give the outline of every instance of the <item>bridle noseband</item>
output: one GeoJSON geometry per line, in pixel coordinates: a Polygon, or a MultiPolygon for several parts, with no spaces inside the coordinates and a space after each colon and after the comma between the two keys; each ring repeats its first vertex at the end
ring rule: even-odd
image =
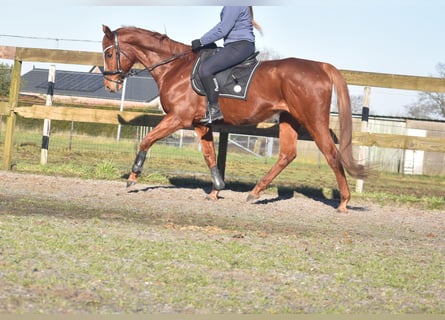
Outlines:
{"type": "MultiPolygon", "coordinates": [[[[104,59],[107,51],[114,47],[116,52],[116,58],[117,70],[103,71],[102,73],[104,78],[109,81],[118,84],[122,84],[124,79],[134,74],[131,70],[127,72],[124,72],[121,66],[120,57],[122,53],[127,59],[131,61],[132,65],[134,64],[134,60],[132,60],[126,52],[120,49],[117,32],[113,30],[114,40],[114,44],[110,45],[103,50],[104,59]],[[114,75],[118,75],[120,76],[119,80],[114,80],[107,77],[108,76],[112,76],[114,75]]],[[[172,55],[172,56],[155,64],[154,64],[146,69],[150,72],[156,68],[171,62],[192,52],[192,50],[186,50],[186,51],[172,55]]]]}

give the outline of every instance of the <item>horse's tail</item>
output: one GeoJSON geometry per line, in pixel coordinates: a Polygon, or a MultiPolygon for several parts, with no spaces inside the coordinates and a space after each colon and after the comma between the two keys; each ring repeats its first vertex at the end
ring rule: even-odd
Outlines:
{"type": "Polygon", "coordinates": [[[329,74],[335,88],[337,95],[337,100],[339,116],[340,130],[340,142],[339,146],[340,160],[349,175],[355,178],[361,179],[368,176],[368,171],[364,166],[357,163],[353,156],[352,147],[352,119],[351,102],[349,92],[346,81],[338,70],[333,66],[329,64],[324,64],[325,70],[329,74]]]}

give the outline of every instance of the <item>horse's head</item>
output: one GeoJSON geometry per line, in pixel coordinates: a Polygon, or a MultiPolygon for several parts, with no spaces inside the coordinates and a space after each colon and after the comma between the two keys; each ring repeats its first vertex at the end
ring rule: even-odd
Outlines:
{"type": "Polygon", "coordinates": [[[104,35],[102,43],[104,62],[104,69],[103,73],[104,79],[104,84],[105,88],[112,92],[118,91],[122,89],[124,79],[129,75],[131,68],[135,62],[129,51],[125,51],[124,46],[119,41],[117,31],[111,31],[108,26],[103,25],[103,29],[104,35]]]}

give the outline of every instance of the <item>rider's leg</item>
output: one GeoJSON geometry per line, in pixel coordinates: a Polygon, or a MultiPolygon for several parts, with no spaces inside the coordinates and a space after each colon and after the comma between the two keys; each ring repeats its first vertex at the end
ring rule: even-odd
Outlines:
{"type": "Polygon", "coordinates": [[[210,76],[204,76],[206,77],[201,76],[201,80],[203,85],[206,92],[207,100],[207,110],[204,118],[199,121],[202,123],[211,123],[214,121],[223,119],[223,116],[220,110],[218,101],[219,93],[218,89],[218,85],[215,78],[211,73],[210,76]]]}
{"type": "Polygon", "coordinates": [[[207,111],[205,117],[200,121],[203,123],[211,123],[214,121],[222,119],[223,116],[220,110],[218,102],[219,92],[218,85],[214,77],[217,72],[224,70],[241,62],[255,52],[255,44],[247,41],[239,41],[237,42],[228,44],[206,60],[202,64],[199,71],[200,75],[207,97],[208,104],[207,105],[207,111]]]}

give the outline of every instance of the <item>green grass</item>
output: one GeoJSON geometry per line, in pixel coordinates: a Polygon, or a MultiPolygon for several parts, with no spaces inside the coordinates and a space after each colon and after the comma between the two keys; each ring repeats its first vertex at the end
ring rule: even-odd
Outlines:
{"type": "Polygon", "coordinates": [[[301,228],[298,234],[277,229],[275,233],[263,233],[264,226],[268,221],[249,221],[249,227],[241,227],[241,223],[220,224],[223,228],[213,226],[199,227],[185,223],[195,212],[170,213],[168,219],[156,214],[156,208],[147,206],[142,212],[106,209],[89,209],[75,204],[24,199],[13,202],[1,200],[0,214],[2,292],[8,293],[0,297],[1,311],[36,313],[146,313],[157,312],[212,313],[443,313],[444,263],[440,239],[428,238],[416,233],[409,233],[396,226],[382,227],[372,222],[362,226],[359,233],[351,231],[338,234],[339,230],[327,221],[313,221],[309,229],[301,228]],[[233,236],[240,232],[247,235],[241,238],[233,236]]]}

